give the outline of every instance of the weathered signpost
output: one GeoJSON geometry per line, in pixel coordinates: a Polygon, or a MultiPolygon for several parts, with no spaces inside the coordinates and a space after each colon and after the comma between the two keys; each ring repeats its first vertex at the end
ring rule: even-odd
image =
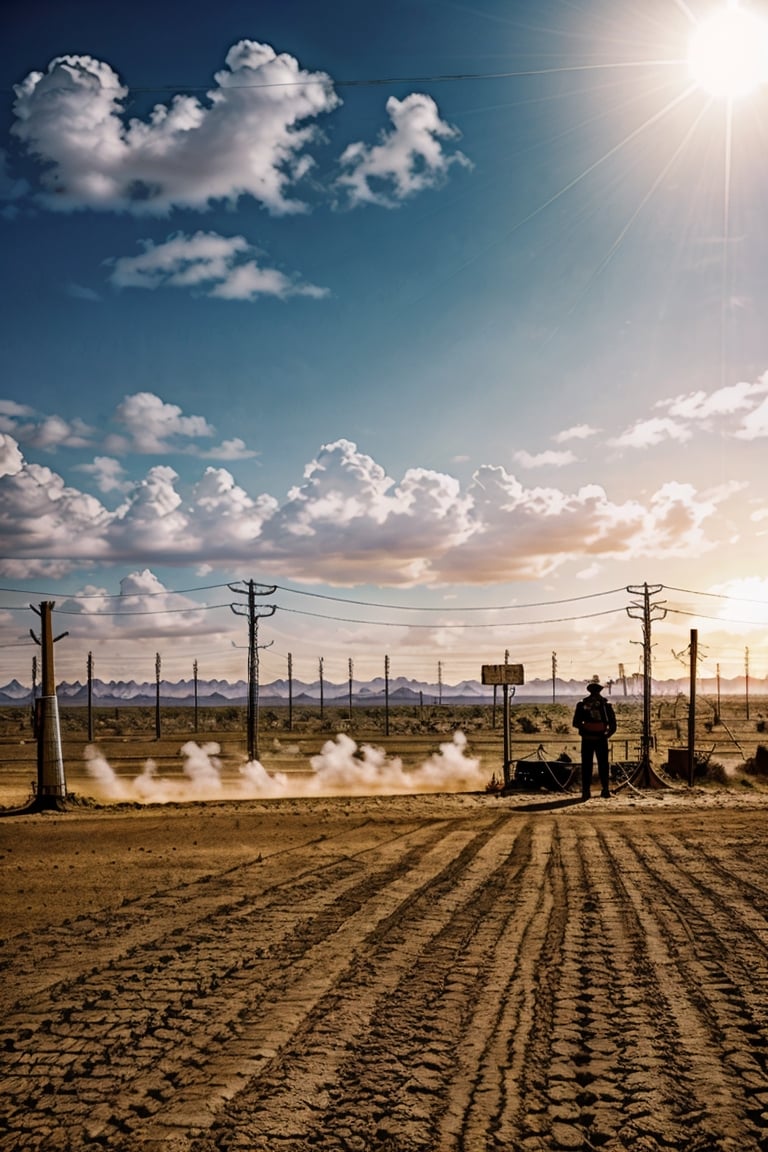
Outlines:
{"type": "Polygon", "coordinates": [[[483,665],[481,669],[481,681],[483,685],[503,686],[503,728],[504,732],[503,755],[503,766],[504,788],[509,788],[512,784],[510,765],[510,692],[514,696],[516,686],[524,684],[524,666],[519,664],[505,664],[489,665],[483,665]]]}

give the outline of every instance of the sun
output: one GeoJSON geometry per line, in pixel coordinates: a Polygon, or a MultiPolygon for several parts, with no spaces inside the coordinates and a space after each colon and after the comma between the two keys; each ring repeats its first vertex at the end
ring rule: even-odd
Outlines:
{"type": "Polygon", "coordinates": [[[733,4],[715,11],[699,24],[691,40],[688,57],[690,75],[697,84],[715,98],[733,100],[749,95],[768,80],[768,23],[754,14],[733,4]]]}

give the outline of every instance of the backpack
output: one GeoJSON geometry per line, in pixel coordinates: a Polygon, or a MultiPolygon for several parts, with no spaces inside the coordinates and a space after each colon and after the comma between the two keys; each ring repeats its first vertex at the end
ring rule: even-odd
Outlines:
{"type": "Polygon", "coordinates": [[[595,737],[605,735],[609,727],[604,703],[602,699],[591,696],[582,701],[582,718],[580,728],[584,735],[595,737]]]}

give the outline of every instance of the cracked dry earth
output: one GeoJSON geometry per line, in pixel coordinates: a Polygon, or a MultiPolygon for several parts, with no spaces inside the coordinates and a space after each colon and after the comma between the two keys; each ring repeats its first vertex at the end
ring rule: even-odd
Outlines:
{"type": "Polygon", "coordinates": [[[102,1149],[155,1152],[546,1152],[579,1150],[768,1150],[768,807],[625,800],[554,806],[482,796],[423,797],[201,805],[34,816],[0,822],[5,918],[0,993],[0,1150],[102,1149]]]}

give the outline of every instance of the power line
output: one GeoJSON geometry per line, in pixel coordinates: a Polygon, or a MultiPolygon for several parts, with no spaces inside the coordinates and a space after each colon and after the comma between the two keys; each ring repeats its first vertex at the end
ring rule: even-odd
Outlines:
{"type": "MultiPolygon", "coordinates": [[[[585,72],[665,66],[678,66],[686,61],[670,58],[596,63],[542,68],[479,73],[428,74],[424,75],[335,79],[327,75],[317,77],[311,74],[304,78],[291,81],[273,81],[249,84],[225,85],[225,91],[298,87],[317,85],[328,87],[369,87],[423,83],[446,83],[496,79],[522,78],[585,72]]],[[[175,84],[102,86],[101,91],[123,92],[128,94],[177,93],[182,90],[186,92],[210,92],[213,86],[210,82],[206,84],[175,84]]],[[[71,90],[62,85],[48,88],[48,92],[71,90]]],[[[0,88],[3,93],[12,94],[15,88],[0,88]]]]}
{"type": "Polygon", "coordinates": [[[348,618],[296,609],[281,607],[280,611],[316,618],[354,624],[361,624],[380,627],[406,627],[410,629],[452,629],[521,627],[574,621],[621,613],[625,611],[623,607],[587,614],[542,620],[483,623],[474,624],[464,623],[410,624],[394,621],[380,621],[348,618]]]}
{"type": "Polygon", "coordinates": [[[76,600],[100,599],[105,600],[180,595],[229,587],[227,582],[195,587],[186,589],[166,590],[151,592],[136,592],[111,594],[107,593],[85,593],[45,592],[37,590],[0,587],[0,592],[18,594],[26,596],[53,597],[76,600]]]}
{"type": "Polygon", "coordinates": [[[453,606],[425,607],[366,601],[290,588],[276,584],[278,590],[298,595],[341,603],[399,611],[430,612],[483,612],[521,610],[528,608],[553,606],[561,604],[573,603],[615,594],[625,591],[624,587],[612,589],[607,591],[562,599],[506,605],[476,606],[453,606]]]}

